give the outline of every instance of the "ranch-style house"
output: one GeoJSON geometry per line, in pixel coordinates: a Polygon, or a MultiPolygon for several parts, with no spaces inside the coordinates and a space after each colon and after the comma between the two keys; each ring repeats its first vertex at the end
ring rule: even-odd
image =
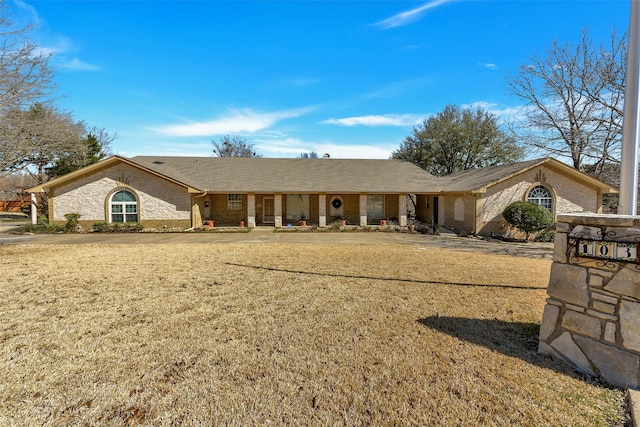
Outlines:
{"type": "Polygon", "coordinates": [[[396,160],[238,158],[154,156],[112,157],[29,189],[32,201],[32,222],[37,221],[36,202],[38,193],[47,193],[50,221],[63,224],[67,213],[80,213],[80,225],[89,228],[96,222],[118,223],[139,222],[148,227],[200,228],[205,222],[221,226],[237,226],[242,222],[249,227],[264,225],[280,227],[305,223],[324,227],[340,219],[357,226],[378,225],[382,219],[393,219],[401,227],[408,226],[410,211],[418,221],[483,235],[505,232],[505,222],[500,213],[508,204],[517,200],[529,200],[543,205],[554,214],[572,212],[602,212],[602,195],[617,192],[614,188],[554,159],[546,158],[461,172],[444,177],[436,177],[410,163],[396,160]]]}

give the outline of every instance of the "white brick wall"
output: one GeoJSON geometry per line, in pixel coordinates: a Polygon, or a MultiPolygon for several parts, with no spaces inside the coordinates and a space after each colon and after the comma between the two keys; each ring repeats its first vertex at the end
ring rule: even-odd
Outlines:
{"type": "Polygon", "coordinates": [[[190,211],[191,197],[185,188],[125,164],[119,164],[112,167],[99,171],[68,184],[54,189],[53,196],[53,220],[65,220],[64,214],[76,212],[81,214],[81,220],[107,221],[107,198],[111,192],[119,187],[132,189],[139,198],[139,220],[182,220],[190,218],[190,211]]]}
{"type": "Polygon", "coordinates": [[[593,212],[597,210],[597,191],[587,187],[570,178],[564,176],[544,167],[540,167],[518,175],[491,188],[485,196],[481,211],[478,215],[481,222],[485,222],[502,220],[501,214],[503,209],[510,203],[515,201],[524,200],[525,192],[537,182],[541,169],[546,179],[542,184],[555,191],[555,214],[586,211],[593,212]]]}

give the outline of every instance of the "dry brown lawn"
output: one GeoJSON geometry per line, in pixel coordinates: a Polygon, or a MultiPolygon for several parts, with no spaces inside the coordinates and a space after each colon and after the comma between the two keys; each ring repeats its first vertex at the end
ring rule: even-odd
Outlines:
{"type": "Polygon", "coordinates": [[[623,393],[578,375],[565,365],[537,354],[537,337],[551,261],[403,246],[247,244],[239,245],[127,245],[75,246],[0,245],[0,425],[517,425],[590,426],[623,424],[623,393]]]}

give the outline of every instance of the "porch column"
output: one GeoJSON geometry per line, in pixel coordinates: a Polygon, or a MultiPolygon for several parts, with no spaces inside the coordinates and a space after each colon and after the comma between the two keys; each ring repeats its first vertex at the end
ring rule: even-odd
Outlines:
{"type": "Polygon", "coordinates": [[[596,208],[595,213],[602,214],[603,212],[603,193],[600,191],[598,191],[597,194],[596,208]]]}
{"type": "MultiPolygon", "coordinates": [[[[192,198],[191,221],[191,226],[197,228],[201,227],[203,223],[202,213],[202,209],[198,201],[198,196],[193,196],[192,198]]],[[[108,218],[108,222],[111,222],[111,218],[108,218]]]]}
{"type": "Polygon", "coordinates": [[[438,196],[438,203],[437,210],[438,208],[437,219],[438,217],[437,225],[443,226],[446,225],[445,210],[445,196],[438,196]]]}
{"type": "Polygon", "coordinates": [[[319,193],[319,227],[325,227],[326,225],[326,195],[325,193],[321,193],[320,195],[319,193]]]}
{"type": "Polygon", "coordinates": [[[363,227],[367,226],[367,194],[360,194],[359,197],[359,204],[360,222],[360,226],[363,227]]]}
{"type": "MultiPolygon", "coordinates": [[[[37,214],[38,216],[37,207],[37,198],[35,193],[30,193],[31,203],[31,221],[32,225],[37,225],[37,214]]],[[[53,212],[49,213],[52,214],[53,212]]]]}
{"type": "Polygon", "coordinates": [[[402,194],[402,192],[399,196],[399,207],[398,218],[399,224],[402,228],[403,227],[407,226],[407,205],[406,207],[407,199],[407,195],[406,193],[402,194]]]}
{"type": "Polygon", "coordinates": [[[256,218],[255,220],[256,213],[255,198],[255,194],[251,193],[250,192],[247,196],[247,227],[252,228],[256,227],[256,218]]]}
{"type": "Polygon", "coordinates": [[[281,227],[282,227],[282,194],[277,192],[274,196],[274,220],[275,224],[274,224],[276,228],[281,227]]]}

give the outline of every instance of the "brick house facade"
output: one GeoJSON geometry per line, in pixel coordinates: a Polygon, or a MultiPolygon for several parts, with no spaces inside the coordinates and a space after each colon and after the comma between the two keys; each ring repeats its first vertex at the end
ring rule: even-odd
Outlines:
{"type": "MultiPolygon", "coordinates": [[[[553,214],[573,212],[601,212],[603,195],[616,190],[554,159],[542,159],[462,172],[443,177],[435,177],[411,163],[394,160],[215,158],[189,157],[143,156],[131,158],[115,156],[28,190],[35,201],[36,193],[48,193],[50,221],[64,223],[66,213],[80,213],[80,225],[89,229],[96,222],[139,222],[148,227],[200,227],[206,221],[214,221],[219,226],[237,226],[242,220],[247,226],[268,225],[278,227],[298,224],[302,219],[317,226],[326,226],[339,219],[361,226],[379,224],[382,219],[392,220],[401,226],[407,226],[410,211],[417,220],[475,234],[505,233],[505,223],[500,213],[512,201],[529,199],[534,192],[537,201],[547,204],[553,214]]],[[[32,220],[36,221],[37,213],[32,209],[32,220]]]]}

